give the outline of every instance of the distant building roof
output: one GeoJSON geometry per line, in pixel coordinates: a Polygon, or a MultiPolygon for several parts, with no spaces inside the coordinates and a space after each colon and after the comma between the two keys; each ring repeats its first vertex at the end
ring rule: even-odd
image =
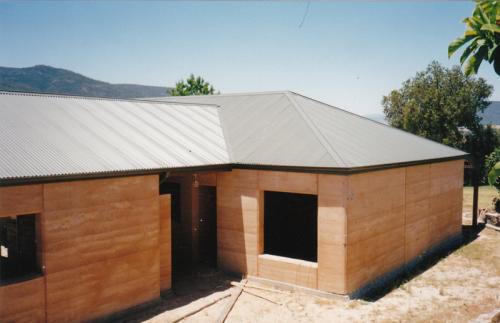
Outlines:
{"type": "Polygon", "coordinates": [[[9,92],[0,92],[0,180],[3,184],[27,182],[31,179],[42,179],[116,175],[124,173],[159,172],[171,169],[225,167],[271,167],[320,171],[353,171],[448,159],[463,158],[466,153],[353,114],[292,92],[291,91],[223,95],[159,98],[144,100],[120,100],[9,92]]]}

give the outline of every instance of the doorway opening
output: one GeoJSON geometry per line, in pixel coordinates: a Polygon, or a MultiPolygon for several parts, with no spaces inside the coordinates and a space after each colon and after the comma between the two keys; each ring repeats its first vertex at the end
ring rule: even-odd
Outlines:
{"type": "Polygon", "coordinates": [[[199,243],[198,241],[199,251],[199,264],[213,268],[217,267],[217,218],[216,195],[216,188],[212,186],[199,186],[199,231],[198,235],[199,243]]]}
{"type": "Polygon", "coordinates": [[[172,283],[174,288],[191,277],[206,269],[210,272],[215,270],[217,266],[217,221],[216,186],[197,185],[193,179],[193,174],[173,176],[160,184],[160,194],[171,194],[171,257],[172,283]]]}
{"type": "Polygon", "coordinates": [[[186,240],[183,233],[181,214],[181,184],[176,182],[163,182],[160,186],[160,194],[170,194],[171,198],[171,251],[172,281],[174,281],[176,276],[183,273],[183,268],[188,268],[190,261],[189,255],[186,253],[190,250],[190,246],[186,246],[186,240]]]}

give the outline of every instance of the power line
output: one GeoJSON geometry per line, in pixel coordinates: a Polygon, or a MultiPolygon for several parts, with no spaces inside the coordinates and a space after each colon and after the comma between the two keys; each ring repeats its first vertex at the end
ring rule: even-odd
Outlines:
{"type": "Polygon", "coordinates": [[[298,28],[301,28],[302,27],[309,12],[310,4],[312,2],[308,1],[307,4],[306,8],[305,9],[304,16],[303,14],[302,20],[299,25],[298,28]]]}

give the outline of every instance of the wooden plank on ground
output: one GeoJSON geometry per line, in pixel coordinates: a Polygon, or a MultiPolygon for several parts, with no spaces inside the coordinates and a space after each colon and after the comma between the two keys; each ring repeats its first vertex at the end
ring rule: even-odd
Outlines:
{"type": "Polygon", "coordinates": [[[282,306],[281,305],[283,304],[274,301],[268,298],[249,291],[247,289],[243,289],[244,292],[255,297],[265,300],[274,304],[282,306]]]}
{"type": "Polygon", "coordinates": [[[243,289],[247,283],[247,279],[243,279],[241,282],[242,286],[238,286],[235,292],[232,294],[230,299],[228,303],[221,313],[216,322],[219,323],[224,323],[230,312],[234,306],[237,300],[243,291],[243,289]]]}
{"type": "Polygon", "coordinates": [[[231,293],[226,293],[228,294],[224,294],[219,297],[212,300],[193,310],[188,312],[173,320],[172,323],[176,323],[185,319],[188,317],[193,315],[210,306],[220,301],[221,300],[231,296],[231,293]]]}
{"type": "MultiPolygon", "coordinates": [[[[283,294],[284,293],[289,293],[288,291],[284,291],[282,290],[265,288],[261,287],[253,286],[247,284],[246,286],[245,284],[245,288],[247,288],[261,290],[269,292],[279,293],[283,294]]],[[[231,285],[236,286],[242,287],[243,289],[243,285],[242,285],[238,282],[231,282],[231,285]]]]}

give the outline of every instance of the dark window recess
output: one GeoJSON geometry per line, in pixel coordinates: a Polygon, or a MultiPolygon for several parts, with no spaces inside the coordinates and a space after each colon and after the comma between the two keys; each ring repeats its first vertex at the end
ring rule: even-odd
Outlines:
{"type": "Polygon", "coordinates": [[[0,217],[0,284],[14,280],[21,280],[29,276],[40,273],[40,270],[37,259],[36,224],[35,215],[22,215],[15,217],[0,217]]]}
{"type": "Polygon", "coordinates": [[[269,254],[315,262],[317,261],[317,196],[315,195],[275,192],[270,192],[266,191],[264,194],[264,253],[269,254]]]}
{"type": "Polygon", "coordinates": [[[171,217],[172,221],[179,222],[180,222],[181,218],[180,201],[180,185],[179,183],[169,182],[163,182],[160,186],[160,194],[170,194],[171,196],[171,217]]]}

